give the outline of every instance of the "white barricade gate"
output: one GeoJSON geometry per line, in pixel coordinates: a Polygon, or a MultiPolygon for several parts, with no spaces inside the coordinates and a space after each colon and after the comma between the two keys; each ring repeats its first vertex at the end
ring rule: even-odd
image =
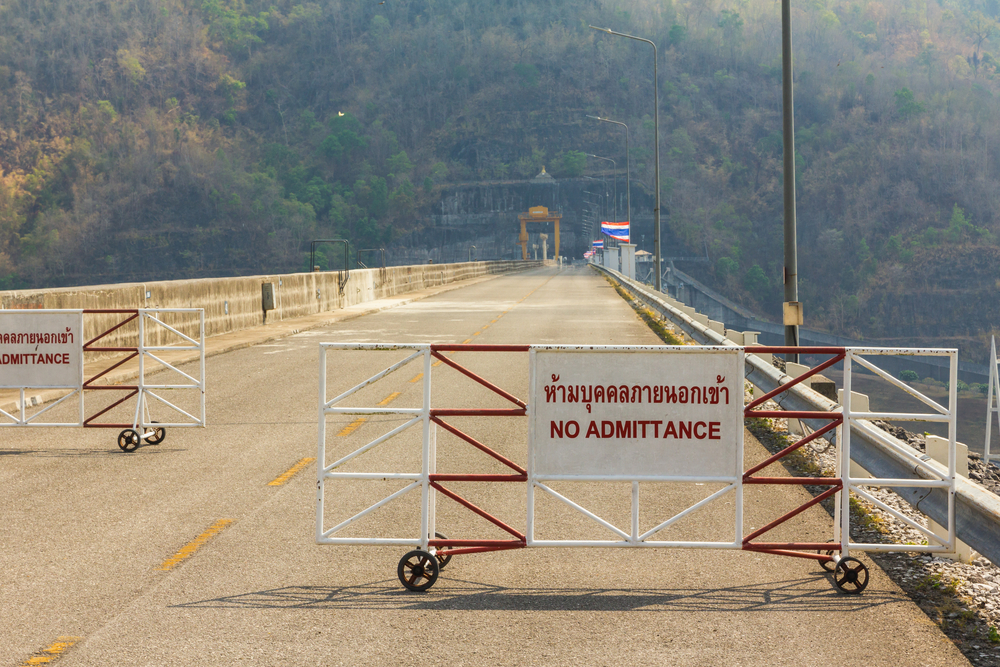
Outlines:
{"type": "Polygon", "coordinates": [[[73,427],[121,429],[117,441],[121,451],[132,452],[142,443],[159,444],[165,439],[167,427],[205,426],[205,398],[204,309],[136,309],[0,310],[0,389],[18,389],[19,395],[14,413],[0,409],[0,427],[73,427]],[[101,384],[103,378],[120,367],[137,373],[135,384],[101,384]],[[25,395],[36,390],[62,390],[62,395],[33,411],[37,404],[25,395]],[[84,325],[87,317],[102,317],[107,323],[102,333],[85,341],[84,325]],[[86,371],[87,354],[106,360],[106,367],[86,371]],[[192,374],[182,371],[179,366],[194,361],[199,369],[192,374]],[[95,393],[113,393],[109,405],[95,399],[95,393]],[[98,422],[104,416],[132,417],[129,421],[98,422]],[[99,344],[113,333],[120,342],[111,346],[99,344]],[[164,377],[153,383],[145,376],[162,370],[164,377]]]}
{"type": "MultiPolygon", "coordinates": [[[[426,344],[395,345],[321,343],[320,348],[316,538],[318,544],[393,545],[411,548],[398,563],[397,574],[404,587],[416,591],[427,590],[454,555],[531,547],[694,548],[738,549],[817,560],[835,575],[836,586],[845,593],[860,593],[868,583],[867,567],[849,555],[852,550],[945,552],[954,544],[954,507],[955,381],[947,409],[874,366],[866,357],[885,354],[937,354],[951,357],[953,378],[958,369],[956,351],[822,348],[794,348],[797,353],[832,355],[830,360],[744,407],[744,353],[787,353],[778,347],[612,346],[426,344]],[[905,452],[927,479],[854,479],[849,476],[850,428],[842,428],[838,437],[839,475],[832,477],[761,477],[757,473],[817,438],[864,419],[948,422],[952,455],[949,475],[942,475],[913,452],[905,452]],[[863,366],[930,406],[933,414],[851,413],[849,398],[841,411],[829,413],[755,409],[790,387],[843,360],[845,395],[849,397],[852,364],[863,366]],[[949,539],[945,540],[884,504],[865,490],[869,486],[942,488],[951,492],[949,539]],[[752,417],[827,420],[829,424],[746,471],[743,464],[743,419],[752,417]],[[926,535],[928,545],[851,543],[848,488],[926,535]],[[790,484],[828,487],[822,493],[749,534],[744,534],[744,486],[790,484]],[[528,418],[523,465],[445,420],[464,417],[528,418]],[[523,401],[448,356],[460,352],[463,361],[473,353],[518,353],[525,362],[530,400],[523,401]],[[431,398],[433,368],[445,364],[511,405],[507,407],[434,407],[431,398]],[[832,495],[838,499],[831,540],[819,542],[761,542],[758,538],[832,495]],[[455,482],[524,484],[526,513],[518,522],[501,520],[449,487],[455,482]],[[351,351],[379,352],[393,357],[386,368],[332,397],[328,396],[327,357],[351,351]],[[436,504],[439,494],[474,513],[508,535],[508,539],[450,539],[438,531],[436,504]],[[507,472],[438,473],[437,426],[477,449],[507,472]],[[610,484],[631,486],[629,518],[609,519],[554,486],[563,483],[587,486],[610,484]],[[541,537],[548,527],[537,511],[541,502],[564,510],[601,534],[584,537],[541,537]],[[670,537],[680,522],[711,510],[716,518],[709,524],[722,532],[680,539],[670,537]],[[705,488],[666,507],[656,495],[640,495],[643,484],[705,488]],[[375,404],[374,385],[407,366],[417,376],[389,383],[397,390],[375,405],[345,405],[350,396],[375,404]],[[362,463],[400,438],[409,440],[373,468],[362,463]],[[334,444],[327,439],[328,419],[353,419],[334,444]],[[373,529],[370,515],[412,501],[378,529],[373,529]],[[390,422],[376,438],[354,435],[364,421],[390,422]],[[389,404],[412,388],[406,407],[389,404]],[[385,495],[365,487],[379,483],[391,486],[385,495]],[[337,504],[328,508],[324,498],[329,484],[337,504]]],[[[453,391],[454,375],[446,379],[453,391]]]]}

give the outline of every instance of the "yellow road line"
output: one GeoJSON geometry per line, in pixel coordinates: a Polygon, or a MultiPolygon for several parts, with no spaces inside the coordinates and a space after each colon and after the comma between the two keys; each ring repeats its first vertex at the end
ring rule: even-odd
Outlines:
{"type": "Polygon", "coordinates": [[[51,663],[66,651],[82,639],[82,637],[72,636],[59,636],[55,642],[35,655],[21,663],[21,667],[51,663]]]}
{"type": "Polygon", "coordinates": [[[443,362],[439,360],[432,364],[432,367],[436,367],[442,364],[443,362]]]}
{"type": "Polygon", "coordinates": [[[423,378],[424,373],[420,373],[417,375],[408,382],[412,383],[415,383],[419,381],[423,378]]]}
{"type": "Polygon", "coordinates": [[[304,457],[287,471],[269,483],[268,486],[279,486],[283,485],[291,479],[295,474],[308,465],[316,460],[315,457],[304,457]]]}
{"type": "Polygon", "coordinates": [[[480,332],[477,331],[472,334],[473,336],[477,336],[480,335],[480,332]]]}
{"type": "Polygon", "coordinates": [[[192,541],[183,547],[175,554],[163,562],[159,568],[162,571],[167,571],[172,569],[184,560],[191,556],[201,547],[232,523],[233,519],[220,519],[211,526],[192,541]]]}
{"type": "Polygon", "coordinates": [[[401,392],[393,392],[388,396],[377,404],[379,406],[386,406],[394,400],[401,395],[401,392]]]}
{"type": "Polygon", "coordinates": [[[462,343],[465,344],[469,343],[473,340],[470,338],[468,339],[467,339],[462,343]]]}
{"type": "Polygon", "coordinates": [[[345,437],[349,435],[359,427],[366,421],[366,417],[360,417],[343,428],[337,435],[340,437],[345,437]]]}

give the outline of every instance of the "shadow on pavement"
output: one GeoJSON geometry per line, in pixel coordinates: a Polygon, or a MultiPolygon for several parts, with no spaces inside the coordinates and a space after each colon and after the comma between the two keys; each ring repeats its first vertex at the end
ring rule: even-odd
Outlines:
{"type": "Polygon", "coordinates": [[[66,457],[87,457],[153,455],[157,455],[187,451],[187,448],[169,448],[153,445],[145,445],[133,452],[123,452],[113,443],[109,443],[111,447],[104,449],[83,448],[77,449],[29,450],[22,449],[14,450],[0,450],[0,456],[21,456],[41,458],[66,457]]]}
{"type": "Polygon", "coordinates": [[[396,609],[431,610],[618,611],[698,611],[719,612],[788,611],[853,612],[909,600],[904,594],[870,589],[860,596],[842,594],[835,590],[829,577],[808,577],[760,584],[716,588],[667,590],[599,588],[565,588],[551,589],[493,586],[477,582],[450,579],[440,580],[434,588],[424,593],[414,593],[404,590],[395,579],[345,587],[309,586],[291,586],[172,605],[173,608],[320,609],[396,609]]]}

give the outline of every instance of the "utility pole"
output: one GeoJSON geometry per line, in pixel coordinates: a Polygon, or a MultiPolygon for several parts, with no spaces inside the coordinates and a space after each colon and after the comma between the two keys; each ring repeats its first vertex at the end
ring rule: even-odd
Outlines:
{"type": "MultiPolygon", "coordinates": [[[[783,322],[785,326],[785,346],[799,346],[799,333],[798,326],[802,321],[801,305],[798,300],[797,283],[797,243],[796,234],[794,120],[791,29],[790,20],[790,0],[782,0],[782,65],[783,119],[783,159],[784,177],[783,181],[784,209],[784,268],[783,275],[784,289],[783,322]]],[[[785,355],[787,361],[799,362],[798,354],[785,355]]]]}

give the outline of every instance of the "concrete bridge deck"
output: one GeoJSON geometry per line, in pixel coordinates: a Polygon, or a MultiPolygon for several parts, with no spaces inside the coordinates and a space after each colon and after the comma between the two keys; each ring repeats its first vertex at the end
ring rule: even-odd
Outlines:
{"type": "MultiPolygon", "coordinates": [[[[305,458],[316,456],[317,342],[435,342],[659,344],[607,282],[587,268],[545,268],[495,278],[366,315],[275,339],[262,329],[235,348],[208,359],[208,429],[171,430],[165,442],[125,456],[110,442],[108,430],[3,430],[0,454],[4,548],[0,553],[0,665],[33,664],[28,659],[51,657],[61,665],[321,664],[501,664],[780,665],[784,664],[961,665],[970,663],[926,616],[871,562],[872,580],[862,597],[841,595],[817,563],[740,551],[532,549],[455,557],[432,590],[417,595],[401,589],[394,573],[403,548],[318,546],[313,543],[315,474],[312,464],[271,486],[305,458]]],[[[802,488],[784,487],[747,495],[745,524],[755,528],[805,497],[802,488]]],[[[481,492],[476,499],[523,528],[524,494],[509,488],[481,492]]],[[[526,395],[527,379],[509,359],[496,358],[477,365],[516,394],[526,395]]],[[[523,453],[523,429],[483,424],[483,434],[513,458],[523,453]]],[[[826,536],[831,518],[817,508],[793,527],[800,538],[826,536]]],[[[357,355],[336,368],[346,380],[381,370],[357,355]]],[[[404,401],[420,389],[404,374],[383,387],[404,401]]],[[[435,384],[440,400],[458,404],[467,398],[460,384],[435,384]]],[[[597,490],[592,498],[614,512],[622,500],[612,490],[597,490]]],[[[763,459],[766,451],[747,434],[746,464],[763,459]]],[[[459,469],[480,459],[456,449],[450,464],[459,469]]],[[[457,521],[443,507],[440,522],[457,521]]]]}

